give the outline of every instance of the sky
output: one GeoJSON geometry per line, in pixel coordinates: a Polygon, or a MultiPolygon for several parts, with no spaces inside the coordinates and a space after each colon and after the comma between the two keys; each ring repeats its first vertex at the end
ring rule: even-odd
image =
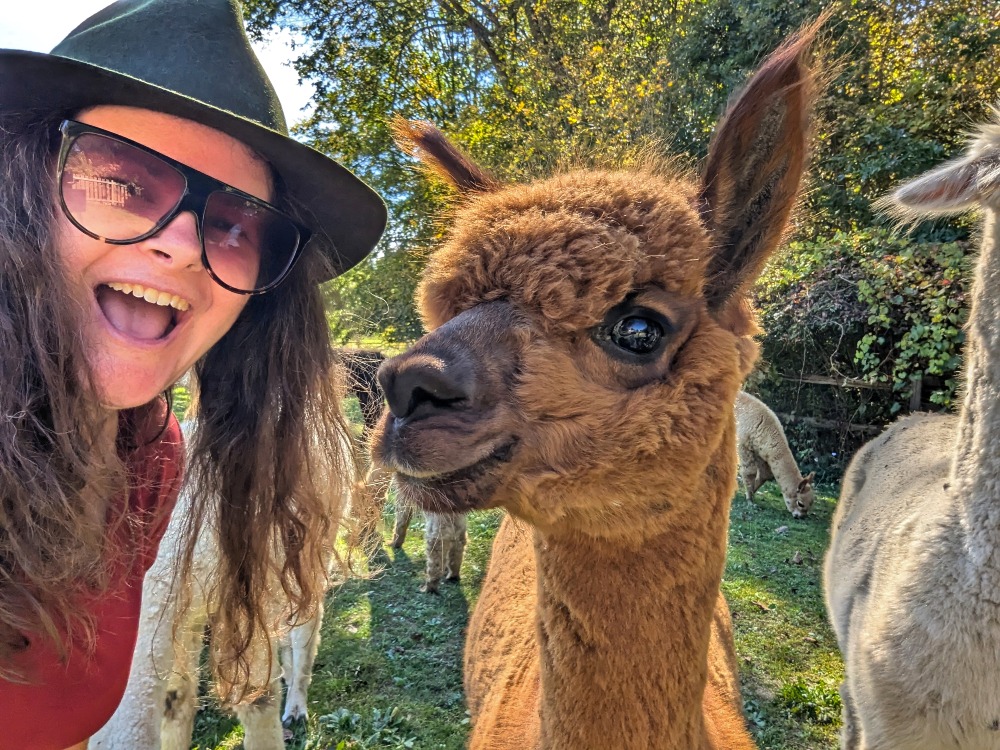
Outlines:
{"type": "MultiPolygon", "coordinates": [[[[48,52],[82,21],[111,2],[111,0],[3,0],[4,7],[0,17],[0,49],[6,48],[48,52]]],[[[289,125],[303,118],[302,108],[306,106],[311,92],[310,87],[299,85],[294,69],[288,64],[294,54],[290,47],[290,37],[284,32],[271,34],[264,44],[254,43],[254,50],[277,91],[289,125]]]]}

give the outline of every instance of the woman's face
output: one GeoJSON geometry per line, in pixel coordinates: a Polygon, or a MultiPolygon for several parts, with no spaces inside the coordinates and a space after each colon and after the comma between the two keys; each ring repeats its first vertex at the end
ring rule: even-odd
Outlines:
{"type": "MultiPolygon", "coordinates": [[[[229,291],[215,282],[203,266],[195,215],[182,211],[156,235],[131,245],[112,245],[78,231],[61,210],[57,212],[56,248],[66,268],[72,291],[81,303],[88,360],[102,404],[113,409],[132,408],[149,402],[173,384],[230,329],[249,298],[229,291]]],[[[82,113],[75,119],[133,140],[263,200],[272,200],[272,183],[267,165],[238,140],[199,123],[154,111],[118,106],[97,106],[82,113]]]]}

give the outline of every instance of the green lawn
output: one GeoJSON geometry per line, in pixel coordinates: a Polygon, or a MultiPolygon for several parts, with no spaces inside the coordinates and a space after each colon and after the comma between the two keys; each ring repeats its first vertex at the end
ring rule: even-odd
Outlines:
{"type": "MultiPolygon", "coordinates": [[[[486,567],[491,540],[501,517],[499,512],[480,512],[470,516],[468,546],[460,584],[443,585],[440,596],[419,593],[424,565],[422,523],[416,518],[403,551],[385,550],[376,562],[383,568],[366,580],[352,580],[330,595],[310,698],[311,714],[308,726],[298,729],[288,747],[339,750],[403,748],[460,750],[464,745],[468,724],[463,702],[461,672],[463,632],[486,567]]],[[[821,566],[836,489],[823,487],[809,519],[792,520],[773,484],[768,484],[752,507],[738,492],[732,508],[729,561],[723,587],[732,609],[748,720],[762,750],[826,750],[835,748],[840,711],[838,688],[843,668],[826,620],[821,591],[821,566]]],[[[240,748],[240,732],[232,719],[207,708],[199,714],[195,739],[200,748],[240,748]]],[[[391,505],[385,519],[391,528],[391,505]]]]}

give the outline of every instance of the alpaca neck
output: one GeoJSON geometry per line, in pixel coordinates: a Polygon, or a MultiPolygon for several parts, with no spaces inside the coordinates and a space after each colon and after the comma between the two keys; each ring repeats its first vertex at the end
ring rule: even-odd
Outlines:
{"type": "Polygon", "coordinates": [[[783,496],[790,499],[795,497],[803,477],[793,456],[788,446],[786,442],[779,456],[774,457],[769,465],[776,481],[781,489],[783,496]]]}
{"type": "Polygon", "coordinates": [[[956,448],[951,480],[955,494],[962,506],[962,517],[967,547],[974,565],[995,567],[1000,572],[1000,559],[994,559],[1000,552],[1000,494],[997,483],[1000,472],[1000,452],[996,449],[1000,436],[1000,238],[1000,223],[995,212],[987,212],[983,242],[973,285],[972,302],[965,353],[966,388],[960,415],[956,448]]]}
{"type": "Polygon", "coordinates": [[[696,507],[700,502],[705,515],[651,539],[607,540],[578,535],[556,536],[535,531],[534,544],[538,579],[538,616],[542,693],[541,699],[542,749],[563,750],[609,746],[626,749],[695,750],[705,746],[702,712],[710,624],[724,564],[729,495],[712,499],[710,492],[690,506],[679,501],[675,507],[696,507]]]}

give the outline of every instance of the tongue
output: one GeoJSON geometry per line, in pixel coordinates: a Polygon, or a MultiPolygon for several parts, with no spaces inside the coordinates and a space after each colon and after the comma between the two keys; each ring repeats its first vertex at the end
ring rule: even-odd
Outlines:
{"type": "Polygon", "coordinates": [[[173,317],[172,309],[167,306],[158,306],[136,297],[113,290],[105,286],[100,286],[97,293],[97,300],[106,318],[117,330],[136,339],[153,340],[163,337],[171,324],[173,317]]]}

